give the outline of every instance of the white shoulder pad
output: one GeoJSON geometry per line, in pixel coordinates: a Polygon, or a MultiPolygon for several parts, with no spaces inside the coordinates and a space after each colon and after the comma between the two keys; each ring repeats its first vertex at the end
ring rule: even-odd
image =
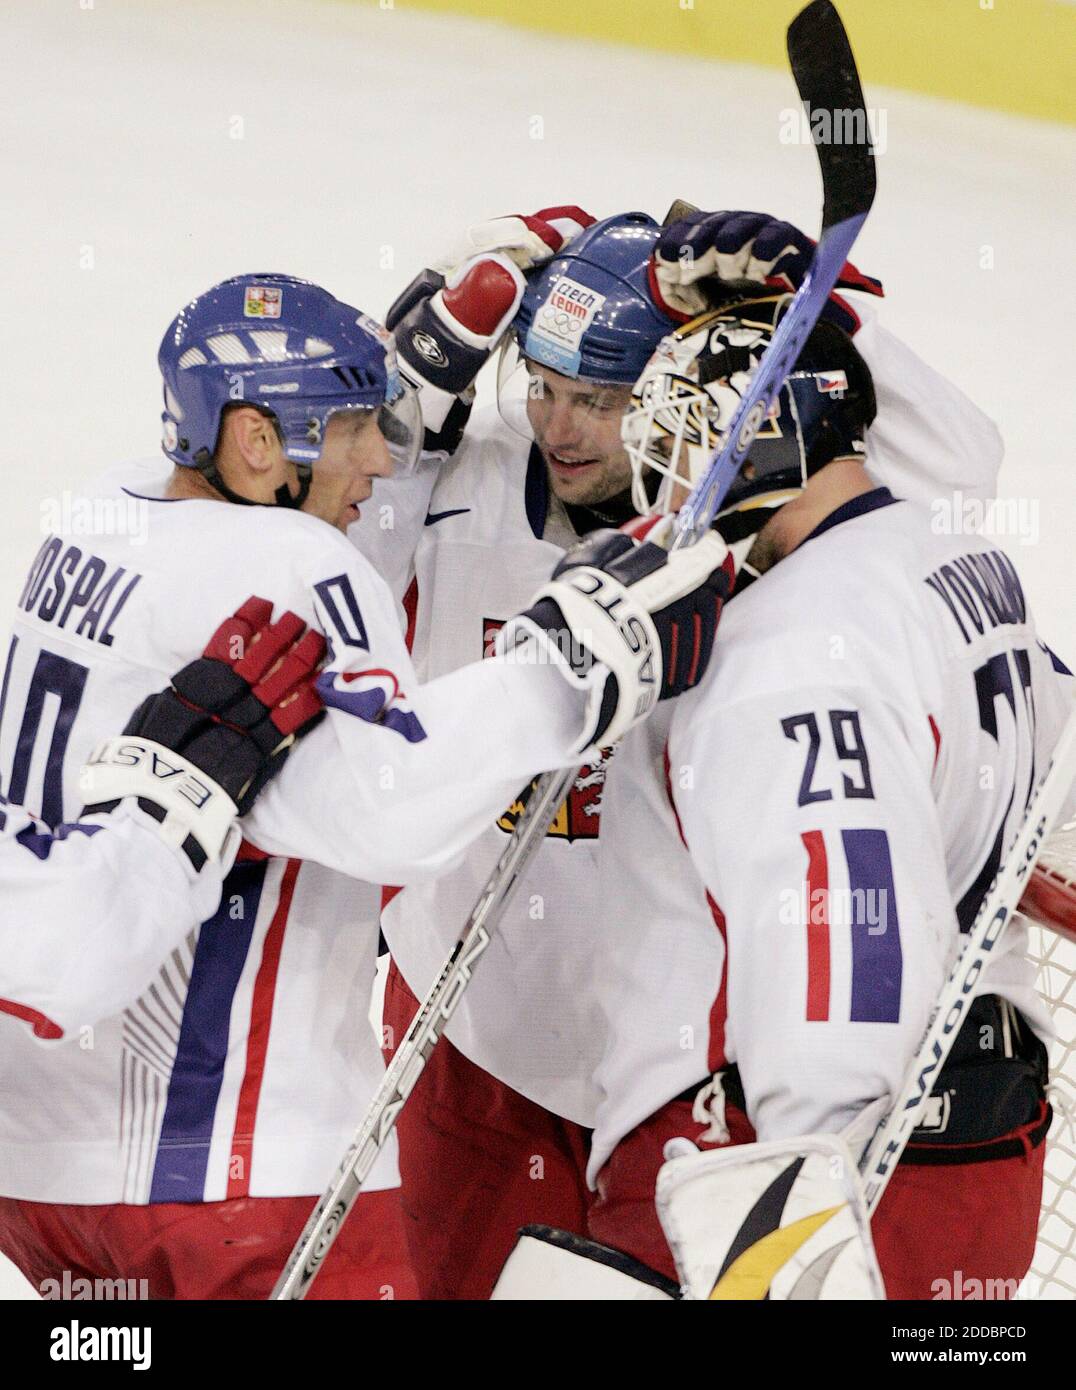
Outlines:
{"type": "Polygon", "coordinates": [[[845,1143],[838,1136],[820,1135],[691,1153],[666,1162],[658,1173],[656,1200],[658,1214],[688,1298],[706,1300],[872,1300],[885,1298],[858,1171],[845,1143]]]}
{"type": "Polygon", "coordinates": [[[493,1301],[673,1301],[679,1297],[679,1291],[670,1280],[622,1253],[570,1233],[543,1226],[529,1226],[522,1229],[491,1296],[493,1301]]]}

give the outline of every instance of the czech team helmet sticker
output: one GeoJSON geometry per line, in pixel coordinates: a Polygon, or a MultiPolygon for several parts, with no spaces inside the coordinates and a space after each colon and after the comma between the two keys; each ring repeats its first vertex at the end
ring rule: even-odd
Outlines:
{"type": "Polygon", "coordinates": [[[274,318],[280,318],[282,304],[282,289],[277,286],[248,285],[245,289],[244,298],[244,317],[274,318]]]}
{"type": "Polygon", "coordinates": [[[524,348],[525,354],[532,359],[567,375],[576,376],[581,364],[581,343],[584,334],[605,301],[605,296],[565,275],[558,275],[552,280],[548,295],[537,311],[527,333],[524,348]]]}

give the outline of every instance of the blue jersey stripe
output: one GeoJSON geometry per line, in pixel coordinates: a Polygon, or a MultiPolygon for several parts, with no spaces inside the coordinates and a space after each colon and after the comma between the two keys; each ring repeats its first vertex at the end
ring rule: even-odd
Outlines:
{"type": "Polygon", "coordinates": [[[842,830],[842,842],[847,862],[851,895],[852,982],[850,1019],[854,1022],[900,1022],[902,976],[902,950],[893,874],[887,834],[881,829],[842,830]]]}
{"type": "Polygon", "coordinates": [[[70,834],[77,833],[92,836],[102,829],[101,825],[76,823],[60,824],[53,833],[37,827],[36,823],[20,831],[15,837],[16,842],[42,860],[48,860],[54,843],[66,840],[70,834]]]}
{"type": "Polygon", "coordinates": [[[249,950],[269,860],[236,864],[224,882],[220,909],[201,928],[194,958],[151,1183],[150,1203],[203,1201],[212,1130],[227,1057],[232,1004],[249,950]],[[232,907],[235,897],[241,901],[241,916],[232,907]]]}
{"type": "MultiPolygon", "coordinates": [[[[0,688],[0,733],[2,733],[4,716],[7,702],[12,666],[18,643],[18,636],[12,636],[6,660],[2,684],[0,688]]],[[[0,830],[6,826],[6,815],[0,810],[0,830]]],[[[2,772],[0,772],[0,798],[6,806],[7,802],[3,796],[2,777],[2,772]]]]}

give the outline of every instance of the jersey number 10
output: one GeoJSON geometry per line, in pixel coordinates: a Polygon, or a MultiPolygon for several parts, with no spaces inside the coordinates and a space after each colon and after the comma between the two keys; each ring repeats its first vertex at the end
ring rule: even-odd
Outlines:
{"type": "MultiPolygon", "coordinates": [[[[14,754],[6,791],[8,801],[39,813],[42,820],[52,829],[63,822],[63,768],[69,737],[82,700],[88,671],[87,667],[47,650],[41,650],[38,655],[24,703],[22,718],[14,744],[14,754]],[[30,779],[49,696],[55,706],[55,717],[44,758],[40,806],[27,806],[30,779]]],[[[11,675],[19,639],[13,636],[5,667],[3,684],[0,688],[0,739],[6,740],[5,721],[10,717],[7,707],[11,675]]]]}

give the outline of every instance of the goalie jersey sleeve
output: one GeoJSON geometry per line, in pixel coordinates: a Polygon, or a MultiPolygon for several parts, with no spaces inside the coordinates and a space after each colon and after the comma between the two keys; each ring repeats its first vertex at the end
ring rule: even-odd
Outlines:
{"type": "Polygon", "coordinates": [[[164,957],[190,933],[192,923],[208,918],[217,909],[224,868],[210,860],[197,875],[185,855],[168,847],[137,810],[123,810],[59,827],[53,832],[18,808],[0,803],[0,1011],[24,1020],[39,1039],[55,1040],[117,1012],[149,984],[164,957]]]}
{"type": "MultiPolygon", "coordinates": [[[[1046,764],[1071,704],[1070,683],[1039,640],[1014,568],[1002,553],[975,536],[938,536],[930,526],[930,513],[877,491],[857,500],[728,606],[710,669],[700,686],[675,704],[663,747],[658,726],[630,733],[610,774],[604,815],[602,875],[609,911],[600,986],[613,1033],[598,1071],[602,1097],[591,1177],[620,1138],[665,1103],[735,1062],[760,1141],[842,1129],[869,1102],[897,1091],[943,981],[950,954],[970,924],[1046,764]]],[[[980,992],[1003,995],[1045,1033],[1021,926],[1013,926],[980,982],[980,992]]]]}

